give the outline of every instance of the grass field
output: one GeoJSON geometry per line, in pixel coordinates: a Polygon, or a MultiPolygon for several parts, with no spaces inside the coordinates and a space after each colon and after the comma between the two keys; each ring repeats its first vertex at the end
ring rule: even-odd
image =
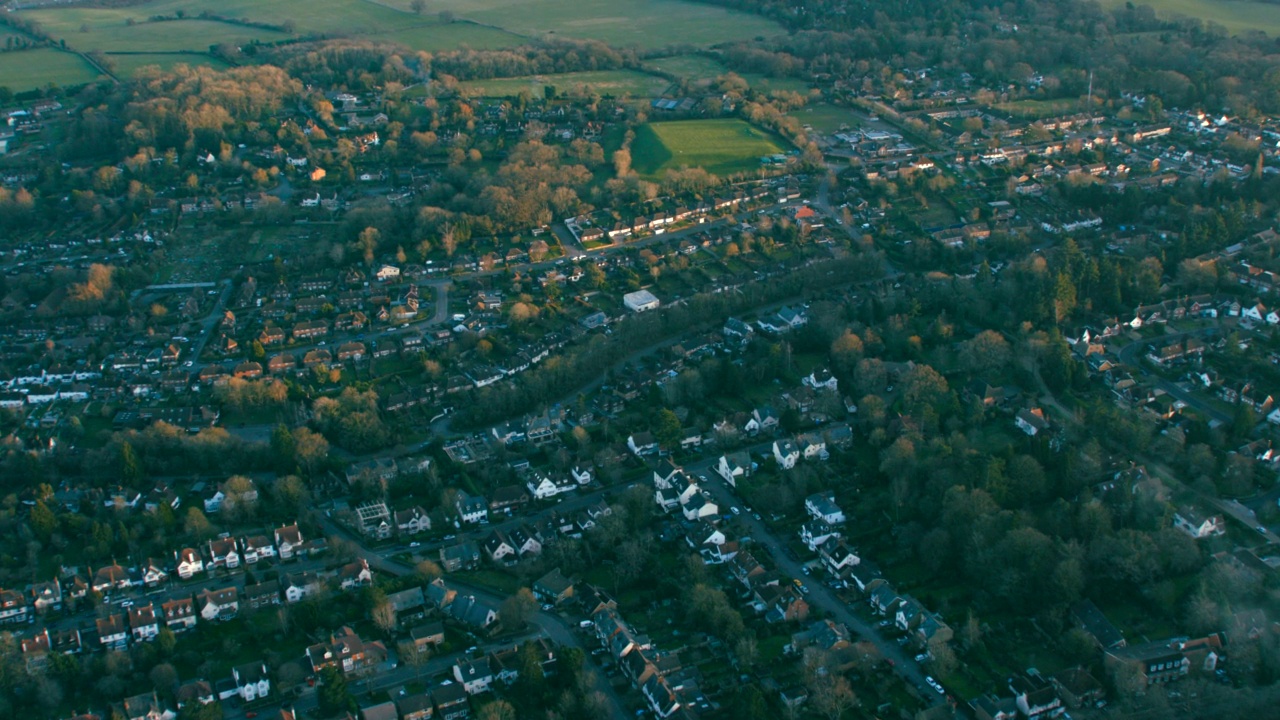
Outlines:
{"type": "Polygon", "coordinates": [[[857,128],[860,124],[855,115],[854,111],[850,109],[826,104],[814,104],[799,109],[789,114],[805,124],[809,125],[819,132],[824,133],[831,133],[838,132],[842,126],[846,125],[851,128],[857,128]]]}
{"type": "Polygon", "coordinates": [[[168,52],[179,50],[207,51],[210,45],[224,42],[271,41],[286,37],[283,33],[197,18],[201,12],[275,25],[292,24],[296,34],[361,35],[390,39],[416,49],[443,50],[466,46],[474,48],[512,47],[533,38],[562,36],[602,40],[618,46],[662,47],[674,44],[705,45],[779,34],[782,27],[764,18],[685,0],[453,0],[445,5],[428,4],[429,11],[421,17],[409,11],[410,0],[271,0],[154,0],[122,8],[54,7],[19,11],[77,50],[168,52]],[[174,16],[181,10],[189,19],[165,23],[163,28],[145,21],[153,15],[174,16]],[[437,12],[448,9],[458,18],[476,23],[441,24],[437,12]]]}
{"type": "MultiPolygon", "coordinates": [[[[657,48],[680,44],[707,46],[728,41],[776,35],[783,31],[779,25],[762,17],[682,0],[454,0],[445,5],[436,6],[453,12],[459,18],[471,20],[530,37],[554,35],[601,40],[612,45],[657,48]]],[[[412,0],[382,0],[392,7],[407,9],[412,0]]]]}
{"type": "Polygon", "coordinates": [[[669,84],[666,79],[640,72],[628,70],[614,71],[584,72],[494,79],[459,83],[465,94],[484,97],[513,97],[526,89],[534,99],[543,97],[546,85],[554,86],[559,95],[577,95],[586,90],[613,96],[630,95],[636,97],[659,97],[669,84]]]}
{"type": "Polygon", "coordinates": [[[144,54],[108,55],[109,60],[114,64],[114,73],[123,78],[132,78],[142,67],[157,66],[166,71],[179,64],[186,64],[192,66],[206,66],[222,69],[229,66],[222,60],[208,55],[184,53],[148,53],[144,54]]]}
{"type": "MultiPolygon", "coordinates": [[[[1143,4],[1150,5],[1160,17],[1169,18],[1178,15],[1200,18],[1226,27],[1229,32],[1236,34],[1257,30],[1267,33],[1270,37],[1280,37],[1280,8],[1273,4],[1243,0],[1144,0],[1143,4]]],[[[1127,0],[1101,0],[1101,6],[1109,8],[1120,8],[1125,6],[1127,0]]]]}
{"type": "Polygon", "coordinates": [[[758,74],[741,74],[748,83],[752,89],[763,92],[778,90],[792,91],[804,94],[808,93],[810,87],[806,81],[795,78],[773,78],[758,74]]]}
{"type": "Polygon", "coordinates": [[[0,85],[16,92],[40,88],[50,84],[66,86],[92,82],[100,75],[88,62],[78,55],[47,48],[15,52],[0,53],[0,85]]]}
{"type": "Polygon", "coordinates": [[[632,144],[633,167],[641,175],[655,176],[666,170],[684,167],[701,167],[710,172],[721,175],[755,170],[761,166],[760,157],[784,152],[782,141],[742,120],[695,120],[649,123],[640,127],[632,144]]]}
{"type": "Polygon", "coordinates": [[[664,58],[659,58],[647,61],[647,65],[651,65],[658,70],[680,77],[691,82],[710,81],[728,72],[727,68],[715,59],[699,55],[678,55],[664,58]]]}
{"type": "Polygon", "coordinates": [[[1052,117],[1081,111],[1086,104],[1084,100],[1073,98],[1061,98],[1052,100],[1021,100],[993,105],[995,109],[1017,116],[1027,118],[1041,118],[1052,117]]]}

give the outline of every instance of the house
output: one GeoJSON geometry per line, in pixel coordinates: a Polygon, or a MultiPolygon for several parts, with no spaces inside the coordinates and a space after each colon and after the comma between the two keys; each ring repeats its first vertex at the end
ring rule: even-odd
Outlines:
{"type": "Polygon", "coordinates": [[[274,531],[275,541],[279,556],[281,560],[288,560],[293,558],[303,543],[303,539],[298,527],[295,523],[294,525],[282,526],[274,531]]]}
{"type": "MultiPolygon", "coordinates": [[[[114,589],[128,589],[132,583],[126,569],[116,563],[98,569],[94,574],[93,581],[91,587],[94,592],[107,594],[114,589]]],[[[0,593],[0,609],[8,610],[7,599],[0,593]]],[[[0,619],[8,620],[1,615],[0,619]]]]}
{"type": "Polygon", "coordinates": [[[494,562],[504,563],[509,559],[513,562],[516,558],[516,549],[509,540],[506,533],[500,530],[492,532],[484,540],[482,544],[487,555],[494,562]]]}
{"type": "Polygon", "coordinates": [[[430,696],[434,702],[439,720],[462,720],[470,715],[467,691],[459,684],[451,683],[447,685],[441,685],[430,689],[430,696]]]}
{"type": "Polygon", "coordinates": [[[455,507],[463,523],[469,524],[484,523],[488,522],[488,505],[483,497],[469,495],[465,492],[460,492],[455,502],[455,507]]]}
{"type": "Polygon", "coordinates": [[[686,520],[690,521],[717,516],[719,512],[718,505],[711,500],[709,496],[699,490],[692,495],[680,507],[686,520]]]}
{"type": "Polygon", "coordinates": [[[31,605],[37,613],[43,613],[52,610],[58,610],[62,609],[63,596],[61,583],[56,579],[48,582],[39,582],[32,585],[28,591],[31,598],[31,605]]]}
{"type": "Polygon", "coordinates": [[[232,677],[236,687],[236,693],[246,703],[265,698],[270,694],[271,684],[265,663],[260,661],[232,668],[232,677]]]}
{"type": "Polygon", "coordinates": [[[842,539],[837,539],[836,541],[827,543],[821,546],[819,554],[824,564],[832,574],[838,577],[847,569],[858,565],[861,561],[854,550],[842,539]]]}
{"type": "Polygon", "coordinates": [[[208,705],[216,701],[212,684],[202,679],[196,679],[178,685],[174,692],[174,698],[179,710],[191,704],[208,705]]]}
{"type": "Polygon", "coordinates": [[[156,638],[159,632],[159,621],[154,604],[148,603],[128,609],[128,617],[132,637],[135,642],[149,641],[156,638]]]}
{"type": "Polygon", "coordinates": [[[399,535],[418,535],[431,529],[431,521],[425,510],[420,506],[415,506],[408,509],[396,511],[394,515],[394,522],[399,535]]]}
{"type": "Polygon", "coordinates": [[[372,584],[372,574],[367,561],[362,558],[354,562],[349,563],[341,567],[337,574],[340,588],[345,591],[355,588],[368,586],[372,584]]]}
{"type": "Polygon", "coordinates": [[[1033,408],[1019,410],[1015,418],[1015,425],[1028,436],[1035,436],[1040,432],[1047,429],[1049,425],[1044,412],[1041,408],[1033,408]]]}
{"type": "Polygon", "coordinates": [[[194,602],[191,597],[178,598],[162,603],[161,608],[166,627],[175,632],[180,632],[195,627],[197,623],[197,616],[194,602]]]}
{"type": "Polygon", "coordinates": [[[301,573],[286,573],[284,583],[284,594],[286,603],[291,604],[299,602],[320,592],[322,588],[319,578],[313,572],[303,572],[301,573]]]}
{"type": "Polygon", "coordinates": [[[314,674],[326,667],[333,667],[345,675],[359,675],[371,672],[387,658],[386,647],[379,641],[365,642],[350,628],[344,626],[326,642],[307,647],[306,653],[314,674]]]}
{"type": "Polygon", "coordinates": [[[421,616],[426,608],[426,599],[421,587],[412,587],[401,591],[387,594],[387,600],[401,622],[408,618],[421,616]]]}
{"type": "Polygon", "coordinates": [[[488,691],[493,680],[493,674],[487,662],[475,662],[465,657],[454,664],[452,670],[455,681],[461,684],[468,695],[475,695],[488,691]]]}
{"type": "Polygon", "coordinates": [[[125,698],[117,710],[125,720],[172,720],[176,715],[170,711],[166,710],[159,700],[156,691],[150,692],[125,698]]]}
{"type": "Polygon", "coordinates": [[[461,596],[456,597],[447,609],[448,615],[457,621],[477,630],[488,630],[498,621],[498,614],[497,609],[486,602],[471,595],[461,596]]]}
{"type": "Polygon", "coordinates": [[[795,440],[795,444],[800,453],[800,456],[807,460],[827,460],[829,456],[825,439],[821,435],[814,433],[804,433],[797,436],[795,440]]]}
{"type": "Polygon", "coordinates": [[[400,468],[394,458],[376,458],[371,460],[350,465],[346,470],[345,474],[348,485],[354,486],[359,483],[371,484],[384,488],[386,483],[400,475],[400,468]]]}
{"type": "Polygon", "coordinates": [[[1072,608],[1071,614],[1074,621],[1105,651],[1126,646],[1126,641],[1121,631],[1112,624],[1095,604],[1090,599],[1085,599],[1072,608]]]}
{"type": "Polygon", "coordinates": [[[176,570],[179,577],[184,580],[189,579],[203,572],[204,570],[204,561],[199,552],[192,548],[184,548],[176,554],[176,570]]]}
{"type": "Polygon", "coordinates": [[[1104,666],[1113,672],[1122,667],[1128,669],[1143,686],[1168,683],[1178,680],[1193,672],[1211,672],[1215,670],[1222,650],[1222,637],[1216,634],[1204,638],[1192,639],[1182,638],[1149,642],[1139,645],[1128,645],[1107,650],[1104,654],[1104,666]]]}
{"type": "Polygon", "coordinates": [[[1186,533],[1193,538],[1198,539],[1225,534],[1225,521],[1222,515],[1203,515],[1199,511],[1189,508],[1184,508],[1173,514],[1173,526],[1186,533]]]}
{"type": "Polygon", "coordinates": [[[355,508],[359,528],[364,535],[375,539],[382,540],[390,538],[394,529],[388,509],[384,501],[378,500],[372,500],[364,503],[355,508]]]}
{"type": "Polygon", "coordinates": [[[238,615],[239,603],[239,596],[238,591],[234,586],[217,590],[209,589],[199,594],[196,598],[196,606],[199,614],[204,620],[209,622],[230,620],[238,615]]]}
{"type": "Polygon", "coordinates": [[[462,569],[470,569],[475,567],[479,564],[481,555],[479,545],[473,541],[467,541],[454,545],[440,548],[441,567],[447,572],[455,572],[462,569]]]}
{"type": "Polygon", "coordinates": [[[6,590],[0,589],[0,623],[13,624],[27,622],[30,618],[30,610],[23,593],[13,590],[6,590]]]}
{"type": "Polygon", "coordinates": [[[838,379],[826,369],[819,369],[812,372],[802,380],[802,384],[816,390],[820,389],[829,390],[833,392],[838,392],[838,379]]]}
{"type": "Polygon", "coordinates": [[[573,597],[574,589],[573,582],[562,574],[558,567],[553,569],[534,582],[532,590],[536,598],[546,604],[558,605],[573,597]]]}
{"type": "Polygon", "coordinates": [[[846,519],[844,513],[834,501],[834,494],[830,491],[810,495],[805,501],[805,509],[815,520],[819,520],[830,525],[839,525],[844,523],[846,519]]]}
{"type": "Polygon", "coordinates": [[[371,706],[362,708],[360,712],[361,714],[361,720],[400,720],[399,710],[397,704],[391,701],[386,701],[371,706]]]}
{"type": "Polygon", "coordinates": [[[656,454],[659,450],[657,442],[651,433],[647,432],[642,432],[628,437],[627,445],[631,452],[639,457],[656,454]]]}
{"type": "Polygon", "coordinates": [[[207,568],[224,567],[230,570],[239,567],[241,558],[235,540],[230,538],[221,538],[209,541],[208,545],[210,562],[207,564],[207,568]]]}
{"type": "Polygon", "coordinates": [[[792,441],[788,440],[774,442],[772,447],[774,457],[780,468],[785,469],[793,469],[800,456],[800,451],[792,441]]]}
{"type": "Polygon", "coordinates": [[[437,621],[428,624],[417,626],[410,630],[410,638],[415,646],[421,647],[430,646],[441,646],[445,641],[443,622],[437,621]]]}
{"type": "Polygon", "coordinates": [[[1059,672],[1049,678],[1063,702],[1068,708],[1075,709],[1092,705],[1102,700],[1106,696],[1102,683],[1095,678],[1084,667],[1074,667],[1059,672]]]}
{"type": "Polygon", "coordinates": [[[715,470],[723,479],[735,488],[737,480],[741,478],[750,477],[756,466],[750,458],[749,454],[745,452],[735,452],[722,455],[717,462],[715,470]]]}
{"type": "Polygon", "coordinates": [[[244,597],[250,609],[256,610],[271,606],[277,606],[281,604],[280,589],[280,584],[278,580],[269,580],[254,584],[247,584],[244,589],[244,597]]]}
{"type": "Polygon", "coordinates": [[[113,614],[103,618],[97,618],[96,625],[100,644],[107,650],[123,650],[128,642],[129,634],[124,616],[119,614],[113,614]]]}
{"type": "Polygon", "coordinates": [[[401,269],[392,265],[383,265],[376,271],[375,276],[379,282],[386,282],[399,279],[401,276],[401,269]]]}

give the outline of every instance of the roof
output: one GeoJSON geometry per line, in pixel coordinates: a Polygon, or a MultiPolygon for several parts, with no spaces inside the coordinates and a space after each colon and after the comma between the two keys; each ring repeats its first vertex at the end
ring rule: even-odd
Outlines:
{"type": "Polygon", "coordinates": [[[1087,631],[1104,650],[1123,646],[1125,642],[1123,635],[1106,617],[1098,607],[1090,600],[1086,599],[1073,608],[1072,613],[1076,621],[1087,631]]]}
{"type": "Polygon", "coordinates": [[[560,595],[573,586],[573,582],[562,574],[561,570],[557,567],[552,570],[537,580],[534,584],[534,590],[542,590],[550,594],[556,595],[560,595]]]}

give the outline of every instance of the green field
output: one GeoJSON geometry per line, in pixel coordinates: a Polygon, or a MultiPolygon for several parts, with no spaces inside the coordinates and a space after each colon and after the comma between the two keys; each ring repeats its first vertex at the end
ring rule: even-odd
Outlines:
{"type": "Polygon", "coordinates": [[[816,104],[804,107],[792,112],[790,116],[822,133],[834,133],[839,131],[843,125],[855,129],[861,125],[852,109],[825,104],[816,104]]]}
{"type": "MultiPolygon", "coordinates": [[[[1229,32],[1236,34],[1257,30],[1274,37],[1280,36],[1280,7],[1270,3],[1244,0],[1143,0],[1140,4],[1150,5],[1161,18],[1171,18],[1179,15],[1199,18],[1224,26],[1229,32]]],[[[1123,8],[1127,0],[1101,0],[1101,6],[1109,8],[1123,8]]]]}
{"type": "Polygon", "coordinates": [[[396,41],[418,50],[512,47],[536,38],[561,36],[602,40],[618,46],[633,45],[652,48],[676,44],[707,45],[781,33],[779,25],[763,18],[685,0],[456,0],[443,6],[428,3],[428,12],[420,17],[409,10],[410,0],[271,0],[155,0],[125,7],[54,7],[19,11],[25,17],[38,23],[53,36],[80,51],[139,52],[207,51],[212,44],[283,40],[287,34],[225,22],[198,19],[200,12],[278,26],[291,25],[295,35],[364,35],[396,41]],[[187,18],[158,24],[146,21],[150,16],[176,16],[181,11],[187,18]],[[452,12],[457,19],[473,21],[444,24],[437,15],[442,9],[452,12]]]}
{"type": "Polygon", "coordinates": [[[669,169],[678,169],[682,167],[700,167],[719,175],[752,171],[761,167],[760,157],[785,152],[783,141],[741,120],[692,120],[649,123],[640,127],[632,144],[632,167],[641,175],[656,176],[669,169]]]}
{"type": "Polygon", "coordinates": [[[807,94],[810,88],[806,81],[795,78],[774,78],[758,74],[740,74],[748,83],[752,89],[762,92],[767,92],[776,90],[797,92],[803,94],[807,94]]]}
{"type": "Polygon", "coordinates": [[[51,84],[62,86],[76,85],[91,82],[99,77],[99,73],[83,58],[75,54],[47,48],[0,53],[0,85],[17,92],[41,88],[51,84]]]}
{"type": "Polygon", "coordinates": [[[1082,111],[1086,103],[1083,99],[1071,98],[1061,98],[1052,100],[1021,100],[993,105],[996,109],[1015,116],[1035,119],[1052,117],[1082,111]]]}
{"type": "MultiPolygon", "coordinates": [[[[601,40],[612,45],[657,48],[681,44],[707,46],[725,42],[780,34],[783,30],[778,24],[758,16],[685,0],[455,0],[435,8],[451,10],[458,18],[494,26],[527,37],[561,36],[601,40]]],[[[407,9],[411,0],[383,0],[390,6],[407,9]]]]}
{"type": "Polygon", "coordinates": [[[584,72],[472,81],[460,83],[461,90],[466,95],[484,97],[513,97],[526,90],[533,98],[543,98],[546,85],[554,86],[559,95],[579,95],[586,91],[615,96],[628,95],[635,97],[659,97],[669,84],[665,78],[629,70],[584,72]]]}
{"type": "Polygon", "coordinates": [[[700,55],[678,55],[650,60],[646,64],[658,70],[684,79],[691,82],[710,81],[730,71],[718,61],[712,58],[700,55]]]}
{"type": "Polygon", "coordinates": [[[209,55],[184,53],[147,53],[143,54],[109,55],[109,59],[114,65],[114,73],[121,78],[133,78],[141,68],[152,66],[157,66],[166,71],[181,63],[192,66],[207,66],[219,69],[223,69],[229,66],[222,60],[209,55]]]}

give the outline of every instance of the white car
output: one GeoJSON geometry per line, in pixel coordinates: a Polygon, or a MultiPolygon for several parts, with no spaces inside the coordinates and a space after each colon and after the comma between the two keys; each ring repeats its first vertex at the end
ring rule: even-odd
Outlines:
{"type": "Polygon", "coordinates": [[[930,676],[926,676],[925,680],[928,685],[933,689],[940,694],[946,694],[943,688],[935,679],[930,676]]]}

